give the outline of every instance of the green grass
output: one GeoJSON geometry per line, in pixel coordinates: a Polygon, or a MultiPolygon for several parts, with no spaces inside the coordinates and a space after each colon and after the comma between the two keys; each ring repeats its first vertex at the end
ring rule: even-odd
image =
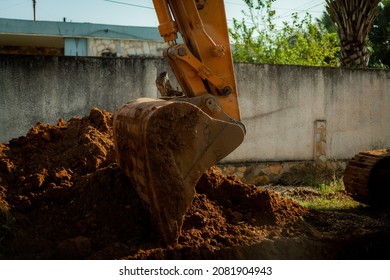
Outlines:
{"type": "Polygon", "coordinates": [[[328,183],[318,183],[306,185],[314,189],[316,195],[306,198],[302,198],[298,197],[296,198],[292,197],[293,200],[306,207],[310,209],[317,210],[337,210],[359,208],[363,207],[364,205],[358,202],[354,201],[351,197],[347,195],[342,178],[335,178],[334,176],[333,180],[328,183]]]}

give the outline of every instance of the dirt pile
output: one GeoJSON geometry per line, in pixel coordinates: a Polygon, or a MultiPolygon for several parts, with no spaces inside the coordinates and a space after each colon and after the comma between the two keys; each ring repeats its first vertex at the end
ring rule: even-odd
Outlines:
{"type": "Polygon", "coordinates": [[[303,238],[315,237],[316,233],[301,218],[309,212],[291,200],[283,198],[273,191],[244,184],[234,177],[223,176],[214,166],[201,177],[196,187],[197,193],[186,214],[178,246],[164,246],[158,233],[150,221],[150,217],[129,180],[121,171],[115,160],[112,133],[112,114],[95,108],[84,118],[73,118],[66,122],[60,119],[56,125],[37,124],[25,136],[11,140],[9,144],[0,144],[0,258],[7,259],[202,259],[257,258],[316,258],[308,255],[309,249],[321,252],[321,244],[316,241],[303,242],[303,238]]]}

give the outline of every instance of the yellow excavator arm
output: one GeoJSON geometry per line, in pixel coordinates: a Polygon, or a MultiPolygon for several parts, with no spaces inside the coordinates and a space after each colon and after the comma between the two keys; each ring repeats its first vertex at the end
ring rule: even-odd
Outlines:
{"type": "Polygon", "coordinates": [[[191,97],[203,95],[207,93],[213,94],[225,113],[236,120],[240,120],[240,113],[237,98],[237,93],[233,62],[232,62],[224,4],[223,0],[204,1],[179,1],[155,0],[153,1],[159,21],[159,30],[161,35],[169,46],[164,52],[164,56],[169,63],[186,96],[191,97]],[[177,34],[178,30],[183,38],[184,44],[177,44],[177,34]]]}
{"type": "Polygon", "coordinates": [[[240,121],[240,115],[233,64],[231,54],[223,0],[153,0],[159,23],[159,30],[161,35],[168,44],[164,54],[181,87],[182,92],[174,91],[165,73],[160,74],[156,81],[157,87],[162,95],[160,99],[140,98],[121,106],[114,115],[114,140],[117,160],[122,170],[131,180],[161,235],[163,241],[168,244],[177,243],[185,213],[195,195],[195,186],[201,175],[209,168],[225,157],[240,145],[244,138],[245,132],[244,126],[240,121]],[[182,44],[176,43],[179,31],[183,40],[182,44]]]}

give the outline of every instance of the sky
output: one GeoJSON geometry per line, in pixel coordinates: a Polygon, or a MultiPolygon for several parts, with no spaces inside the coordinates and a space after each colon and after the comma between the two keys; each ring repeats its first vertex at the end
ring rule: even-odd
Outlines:
{"type": "MultiPolygon", "coordinates": [[[[152,0],[36,0],[36,20],[47,21],[63,21],[64,19],[69,22],[84,22],[106,24],[132,26],[157,26],[158,22],[153,7],[152,0]]],[[[307,11],[315,18],[320,17],[325,8],[325,0],[276,0],[273,5],[278,20],[277,25],[285,21],[289,21],[292,13],[296,12],[303,16],[307,11]]],[[[8,18],[33,20],[33,0],[0,0],[0,18],[8,18]]],[[[231,23],[233,18],[242,19],[243,15],[242,11],[246,6],[242,0],[225,0],[225,6],[228,23],[231,23]]]]}

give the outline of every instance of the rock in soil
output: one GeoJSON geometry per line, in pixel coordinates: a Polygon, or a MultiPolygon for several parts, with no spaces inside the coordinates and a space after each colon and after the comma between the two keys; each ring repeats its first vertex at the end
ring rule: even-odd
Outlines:
{"type": "Polygon", "coordinates": [[[362,213],[322,212],[309,210],[271,190],[256,186],[244,184],[235,177],[223,175],[217,167],[211,167],[200,179],[196,187],[196,196],[187,211],[178,244],[174,246],[165,246],[129,179],[123,174],[115,161],[112,134],[112,114],[94,107],[88,116],[67,120],[60,119],[56,125],[38,123],[25,135],[0,146],[0,258],[5,259],[287,259],[378,258],[382,256],[389,258],[389,213],[366,212],[362,213]]]}

